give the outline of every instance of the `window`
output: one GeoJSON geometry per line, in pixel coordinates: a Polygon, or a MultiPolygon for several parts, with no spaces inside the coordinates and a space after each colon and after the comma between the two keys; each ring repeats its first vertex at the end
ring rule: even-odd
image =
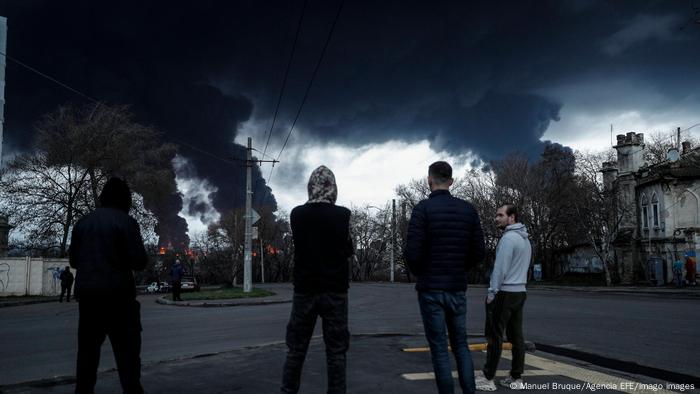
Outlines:
{"type": "Polygon", "coordinates": [[[642,208],[642,228],[644,229],[648,229],[649,225],[648,216],[648,200],[646,196],[647,195],[642,194],[642,202],[641,200],[642,208]]]}
{"type": "Polygon", "coordinates": [[[660,227],[659,226],[659,206],[658,201],[655,193],[652,197],[652,206],[653,222],[653,226],[656,228],[660,227]]]}

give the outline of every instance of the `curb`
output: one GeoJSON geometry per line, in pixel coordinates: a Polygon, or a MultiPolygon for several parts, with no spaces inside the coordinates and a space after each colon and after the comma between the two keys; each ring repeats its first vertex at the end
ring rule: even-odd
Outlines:
{"type": "Polygon", "coordinates": [[[632,361],[616,359],[587,352],[558,346],[545,344],[538,342],[534,344],[541,351],[547,353],[566,357],[590,363],[590,364],[610,369],[654,378],[666,381],[682,384],[693,383],[696,387],[700,386],[700,377],[643,365],[637,363],[632,361]]]}
{"type": "Polygon", "coordinates": [[[43,300],[39,299],[41,300],[29,300],[25,301],[9,302],[0,302],[0,308],[19,306],[46,303],[58,302],[57,299],[49,299],[43,300]]]}
{"type": "Polygon", "coordinates": [[[269,300],[263,300],[250,302],[222,301],[215,301],[211,302],[201,301],[186,301],[178,302],[162,298],[158,298],[154,301],[159,304],[172,306],[183,307],[224,307],[247,306],[253,306],[277,304],[291,303],[293,299],[269,300]]]}

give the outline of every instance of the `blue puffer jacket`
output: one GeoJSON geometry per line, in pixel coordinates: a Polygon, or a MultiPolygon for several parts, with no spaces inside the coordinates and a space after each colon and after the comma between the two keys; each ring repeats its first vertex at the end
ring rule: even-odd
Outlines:
{"type": "Polygon", "coordinates": [[[418,277],[416,290],[421,291],[435,290],[454,291],[465,291],[467,286],[467,271],[484,259],[485,247],[483,234],[478,213],[470,203],[452,196],[448,190],[436,190],[431,193],[428,199],[420,202],[413,210],[408,230],[405,257],[411,272],[418,277]]]}

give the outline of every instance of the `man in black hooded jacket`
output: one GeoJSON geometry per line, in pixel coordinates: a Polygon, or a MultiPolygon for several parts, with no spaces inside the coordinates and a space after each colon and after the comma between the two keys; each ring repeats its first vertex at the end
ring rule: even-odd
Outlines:
{"type": "Polygon", "coordinates": [[[131,193],[127,184],[119,178],[111,178],[105,185],[99,197],[100,207],[81,219],[73,229],[70,250],[70,265],[77,270],[75,288],[80,297],[79,302],[78,350],[76,374],[76,393],[93,393],[102,342],[109,336],[117,366],[120,380],[124,393],[144,393],[140,381],[141,362],[140,358],[141,342],[140,306],[136,299],[136,294],[133,270],[143,270],[148,262],[138,223],[128,215],[131,205],[131,193]]]}

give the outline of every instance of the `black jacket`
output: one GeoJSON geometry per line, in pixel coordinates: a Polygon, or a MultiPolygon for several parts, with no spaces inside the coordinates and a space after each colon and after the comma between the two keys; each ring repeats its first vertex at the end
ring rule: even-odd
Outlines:
{"type": "Polygon", "coordinates": [[[64,287],[71,287],[74,281],[74,277],[71,271],[66,269],[60,273],[59,279],[61,280],[61,286],[64,287]]]}
{"type": "Polygon", "coordinates": [[[70,259],[70,266],[77,270],[76,279],[76,292],[82,297],[93,295],[115,299],[133,299],[136,295],[133,270],[143,270],[147,263],[147,256],[143,243],[138,222],[121,210],[113,208],[99,208],[81,219],[74,227],[69,253],[70,259]]]}
{"type": "Polygon", "coordinates": [[[294,261],[294,284],[295,292],[310,294],[329,292],[347,293],[349,278],[349,258],[353,253],[353,247],[349,231],[350,211],[346,208],[323,202],[305,204],[294,208],[291,213],[290,218],[295,250],[294,261]]]}
{"type": "Polygon", "coordinates": [[[436,190],[431,193],[428,199],[420,202],[413,210],[408,229],[405,257],[412,273],[418,277],[416,290],[423,291],[431,290],[464,291],[467,286],[467,271],[484,259],[485,247],[483,234],[478,214],[471,204],[453,196],[446,190],[436,190]]]}

